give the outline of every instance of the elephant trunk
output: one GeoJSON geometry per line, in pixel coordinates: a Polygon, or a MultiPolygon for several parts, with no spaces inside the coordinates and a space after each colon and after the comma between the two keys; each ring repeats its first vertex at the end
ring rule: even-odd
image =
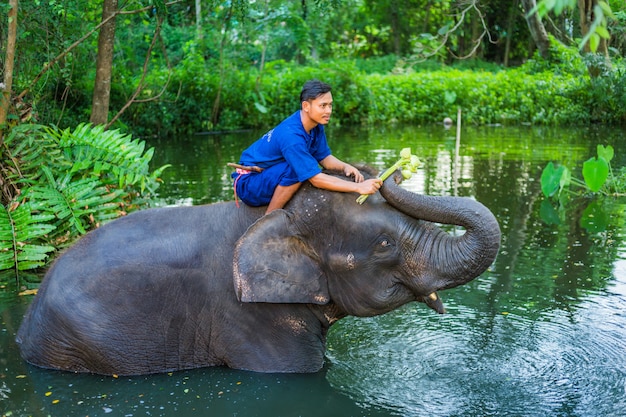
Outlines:
{"type": "Polygon", "coordinates": [[[467,283],[485,271],[495,259],[500,246],[501,233],[497,220],[491,211],[482,204],[468,197],[434,196],[420,195],[406,190],[398,186],[401,180],[401,174],[397,173],[385,181],[384,186],[380,189],[381,194],[393,207],[417,220],[421,219],[430,222],[462,226],[466,230],[462,236],[452,236],[442,230],[435,231],[431,239],[439,239],[441,242],[433,242],[439,249],[428,254],[433,258],[433,264],[440,267],[429,286],[434,290],[451,288],[467,283]]]}

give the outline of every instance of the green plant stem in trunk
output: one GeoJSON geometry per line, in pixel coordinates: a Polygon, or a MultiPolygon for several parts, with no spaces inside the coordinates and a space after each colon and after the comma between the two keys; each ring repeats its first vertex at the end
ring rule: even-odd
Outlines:
{"type": "MultiPolygon", "coordinates": [[[[410,177],[411,172],[415,172],[420,163],[418,157],[411,154],[411,148],[403,148],[400,154],[401,158],[395,163],[390,167],[383,172],[379,177],[383,182],[394,172],[399,169],[402,169],[403,176],[406,178],[410,177]]],[[[362,204],[365,202],[369,195],[362,194],[356,199],[357,203],[362,204]]]]}

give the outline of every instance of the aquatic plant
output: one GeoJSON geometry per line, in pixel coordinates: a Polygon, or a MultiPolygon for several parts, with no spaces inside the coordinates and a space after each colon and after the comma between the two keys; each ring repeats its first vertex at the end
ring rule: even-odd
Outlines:
{"type": "Polygon", "coordinates": [[[583,163],[582,172],[583,180],[571,176],[571,171],[564,165],[556,165],[551,162],[549,162],[542,172],[541,179],[541,186],[543,194],[548,198],[558,200],[564,191],[576,193],[597,193],[605,195],[623,195],[625,179],[624,180],[625,171],[622,170],[618,176],[615,176],[610,163],[614,156],[614,148],[610,145],[606,146],[599,144],[597,147],[597,157],[592,157],[583,163]],[[578,187],[577,191],[570,190],[570,185],[578,187]]]}

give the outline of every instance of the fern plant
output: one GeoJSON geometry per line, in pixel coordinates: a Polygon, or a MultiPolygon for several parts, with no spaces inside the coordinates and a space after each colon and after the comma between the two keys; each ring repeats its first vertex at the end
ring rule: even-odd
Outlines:
{"type": "Polygon", "coordinates": [[[42,243],[41,238],[53,230],[56,226],[46,223],[55,216],[48,214],[33,214],[28,203],[23,204],[12,204],[8,207],[1,207],[0,212],[0,270],[9,269],[24,270],[36,268],[44,265],[49,253],[56,249],[51,245],[42,243]]]}
{"type": "Polygon", "coordinates": [[[88,124],[81,124],[72,132],[68,129],[61,131],[54,129],[49,129],[49,134],[58,139],[59,145],[68,161],[73,161],[70,173],[85,176],[98,176],[102,182],[107,183],[116,180],[119,188],[138,185],[142,191],[154,185],[149,172],[149,163],[153,157],[154,149],[145,150],[145,142],[138,140],[133,140],[131,135],[124,135],[117,130],[105,131],[103,126],[92,126],[88,124]]]}
{"type": "Polygon", "coordinates": [[[55,251],[70,243],[77,237],[107,221],[140,207],[158,187],[158,178],[167,165],[150,172],[149,165],[154,149],[145,149],[145,143],[115,130],[106,132],[101,126],[82,124],[73,130],[35,125],[21,125],[14,127],[6,138],[2,151],[0,183],[9,184],[17,191],[12,197],[4,200],[0,212],[0,270],[13,269],[18,280],[20,271],[35,269],[46,265],[55,251]]]}
{"type": "Polygon", "coordinates": [[[69,231],[73,234],[83,234],[92,227],[98,225],[101,221],[105,221],[119,216],[119,199],[124,191],[118,189],[109,191],[97,178],[85,178],[73,181],[70,173],[65,173],[62,178],[56,179],[49,167],[42,167],[47,183],[30,187],[27,191],[26,197],[31,201],[35,207],[43,212],[53,212],[56,218],[55,222],[56,234],[64,234],[69,231]]]}

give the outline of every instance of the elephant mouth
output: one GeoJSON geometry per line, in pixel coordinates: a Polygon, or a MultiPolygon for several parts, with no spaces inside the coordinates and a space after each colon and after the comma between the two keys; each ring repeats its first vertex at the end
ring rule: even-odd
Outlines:
{"type": "Polygon", "coordinates": [[[398,300],[404,300],[403,304],[407,302],[414,301],[420,302],[426,304],[430,308],[440,314],[444,314],[446,310],[444,305],[436,290],[427,295],[413,291],[402,283],[396,283],[391,289],[398,300]]]}
{"type": "Polygon", "coordinates": [[[395,306],[392,308],[397,308],[397,306],[413,301],[420,301],[422,297],[418,295],[407,286],[401,282],[397,282],[388,288],[386,292],[386,299],[389,304],[395,306]]]}

